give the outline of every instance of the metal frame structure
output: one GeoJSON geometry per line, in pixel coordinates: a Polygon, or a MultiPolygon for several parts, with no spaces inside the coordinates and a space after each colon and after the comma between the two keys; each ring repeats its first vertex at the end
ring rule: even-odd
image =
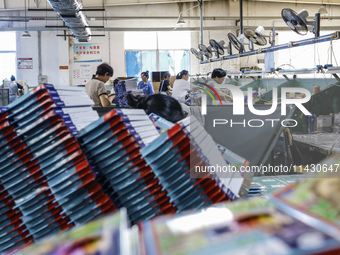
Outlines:
{"type": "Polygon", "coordinates": [[[340,73],[340,66],[336,66],[326,65],[324,66],[318,66],[314,68],[292,69],[285,70],[283,69],[279,69],[268,71],[258,70],[254,70],[246,71],[248,70],[237,71],[227,72],[227,76],[230,78],[231,77],[237,77],[248,76],[252,77],[267,76],[275,74],[277,75],[279,74],[283,76],[286,80],[291,80],[289,79],[288,79],[287,75],[292,75],[295,77],[299,74],[310,74],[317,73],[332,74],[333,77],[339,82],[340,82],[340,78],[336,75],[340,73]]]}
{"type": "Polygon", "coordinates": [[[284,44],[273,46],[272,47],[260,48],[256,50],[244,52],[239,54],[236,54],[225,56],[218,58],[201,61],[200,60],[200,64],[204,64],[208,63],[215,62],[232,59],[243,57],[271,52],[286,49],[313,44],[318,43],[334,40],[340,39],[340,31],[336,31],[336,32],[316,38],[311,38],[298,41],[294,41],[284,44]]]}

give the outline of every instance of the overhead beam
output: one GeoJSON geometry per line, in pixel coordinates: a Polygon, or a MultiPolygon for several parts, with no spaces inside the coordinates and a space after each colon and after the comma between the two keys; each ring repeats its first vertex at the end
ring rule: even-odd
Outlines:
{"type": "MultiPolygon", "coordinates": [[[[106,0],[104,7],[129,6],[151,5],[162,4],[177,4],[181,1],[179,0],[166,0],[162,1],[162,0],[153,1],[149,0],[145,1],[144,2],[139,0],[131,1],[123,1],[119,3],[110,3],[110,1],[106,0]]],[[[83,9],[85,10],[83,11],[87,11],[87,9],[94,9],[99,10],[103,9],[103,4],[92,4],[92,1],[84,3],[84,0],[82,5],[87,7],[83,9]]],[[[28,8],[30,9],[34,9],[34,11],[47,11],[45,10],[51,11],[54,9],[50,8],[40,8],[37,6],[39,8],[28,8]]],[[[18,8],[14,9],[0,9],[0,11],[18,11],[25,10],[22,8],[18,8]]],[[[197,3],[197,0],[183,0],[180,2],[185,3],[197,3]]],[[[201,0],[204,2],[222,2],[226,0],[224,0],[201,0]]],[[[7,0],[2,0],[5,1],[7,0]]]]}
{"type": "MultiPolygon", "coordinates": [[[[92,31],[106,31],[119,32],[140,31],[147,31],[145,32],[152,31],[174,31],[172,27],[105,27],[104,29],[98,28],[93,28],[92,31]]],[[[238,28],[238,26],[206,26],[202,29],[207,30],[234,30],[238,28]]],[[[29,27],[29,31],[62,31],[63,29],[60,27],[51,28],[47,28],[45,26],[41,27],[29,27]]],[[[177,30],[175,31],[200,31],[200,27],[179,27],[175,29],[177,30]]],[[[24,31],[24,27],[9,27],[11,28],[5,27],[7,28],[0,28],[0,31],[24,31]]],[[[283,27],[275,27],[276,32],[277,31],[291,31],[290,27],[285,26],[283,27]]],[[[323,29],[331,31],[335,31],[338,27],[338,26],[331,27],[327,26],[328,27],[323,27],[323,29]]],[[[263,27],[267,30],[270,30],[270,27],[263,27]]],[[[68,30],[67,26],[66,28],[65,26],[65,30],[68,30]]]]}
{"type": "MultiPolygon", "coordinates": [[[[109,0],[105,0],[105,7],[129,6],[148,5],[153,5],[160,4],[158,5],[167,4],[178,4],[181,0],[163,0],[165,1],[159,0],[155,1],[149,0],[141,1],[143,0],[136,0],[122,1],[117,3],[117,1],[113,2],[109,0]]],[[[248,0],[249,3],[253,2],[279,4],[285,3],[286,4],[317,5],[321,5],[322,1],[318,0],[264,0],[248,0]]],[[[89,9],[103,9],[103,4],[92,4],[90,1],[83,4],[89,9]]],[[[327,2],[323,0],[323,5],[330,6],[340,6],[340,2],[337,0],[327,0],[327,2]]],[[[29,8],[29,10],[40,11],[51,11],[54,9],[46,8],[41,8],[37,5],[38,8],[29,8]]],[[[5,7],[4,9],[0,9],[0,12],[13,11],[20,11],[24,8],[8,9],[5,7]]],[[[182,0],[181,3],[197,3],[197,0],[182,0]]],[[[227,0],[201,0],[204,2],[222,2],[227,0]]],[[[6,0],[2,0],[5,6],[6,0]]],[[[40,0],[36,0],[34,2],[38,1],[40,0]]]]}
{"type": "MultiPolygon", "coordinates": [[[[55,25],[50,25],[52,26],[49,25],[44,26],[47,28],[65,28],[69,29],[70,28],[65,25],[61,26],[55,25]]],[[[93,26],[75,27],[75,26],[71,28],[85,28],[83,27],[88,28],[93,28],[104,29],[104,26],[93,26]]]]}
{"type": "MultiPolygon", "coordinates": [[[[317,5],[321,5],[322,3],[322,1],[318,0],[274,0],[276,1],[270,0],[247,0],[250,2],[264,2],[277,3],[281,3],[298,4],[306,4],[317,5]]],[[[327,1],[323,1],[323,4],[326,5],[340,5],[339,1],[337,0],[329,0],[326,2],[327,1]]]]}
{"type": "MultiPolygon", "coordinates": [[[[55,11],[51,8],[28,8],[27,11],[40,11],[44,12],[51,11],[55,11]]],[[[105,9],[101,8],[102,9],[96,8],[82,8],[84,9],[79,9],[79,11],[105,11],[105,9]]]]}
{"type": "MultiPolygon", "coordinates": [[[[86,16],[89,18],[87,19],[102,20],[151,20],[155,19],[160,20],[177,20],[179,16],[104,16],[106,17],[100,16],[86,16]]],[[[247,16],[242,18],[245,20],[263,20],[280,21],[284,22],[281,16],[247,16]]],[[[237,20],[240,18],[237,16],[203,16],[203,20],[237,20]]],[[[27,16],[27,20],[60,20],[60,18],[55,16],[27,16]]],[[[11,19],[24,20],[24,16],[0,16],[0,21],[7,21],[11,19]]],[[[340,16],[329,16],[325,18],[323,16],[322,20],[336,20],[340,19],[340,16]]],[[[201,18],[198,16],[183,16],[183,18],[190,20],[198,20],[201,18]]]]}
{"type": "MultiPolygon", "coordinates": [[[[177,4],[181,2],[182,3],[197,3],[197,0],[129,0],[118,2],[114,0],[113,1],[107,0],[105,2],[105,7],[124,6],[143,5],[165,4],[177,4]]],[[[98,7],[102,5],[94,4],[92,6],[90,1],[86,3],[87,8],[88,7],[98,7]]],[[[211,2],[224,1],[226,0],[201,0],[204,2],[211,2]]]]}
{"type": "MultiPolygon", "coordinates": [[[[104,29],[97,29],[95,28],[91,30],[93,31],[108,31],[119,32],[140,31],[156,31],[154,32],[161,31],[174,31],[173,26],[171,27],[107,27],[104,29]]],[[[52,28],[48,28],[44,27],[31,27],[30,26],[29,31],[60,31],[64,30],[58,27],[52,28]]],[[[204,30],[218,30],[233,29],[237,28],[234,26],[223,26],[221,27],[204,27],[204,30]]],[[[178,31],[200,31],[200,27],[180,27],[175,30],[178,31]]],[[[20,27],[13,27],[9,28],[0,28],[0,31],[24,31],[24,28],[20,27]]],[[[67,26],[66,28],[65,26],[65,30],[68,30],[67,26]]]]}

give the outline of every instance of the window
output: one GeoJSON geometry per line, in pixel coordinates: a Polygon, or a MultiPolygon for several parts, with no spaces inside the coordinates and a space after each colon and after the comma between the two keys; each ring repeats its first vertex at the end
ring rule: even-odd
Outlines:
{"type": "MultiPolygon", "coordinates": [[[[310,68],[314,68],[318,65],[332,64],[337,67],[340,62],[336,57],[339,56],[340,48],[340,42],[337,41],[339,40],[335,40],[331,42],[330,41],[302,46],[278,51],[278,59],[276,67],[281,67],[284,69],[295,69],[310,68]]],[[[280,31],[278,38],[278,44],[284,44],[293,41],[298,41],[314,37],[315,34],[309,33],[305,36],[299,35],[291,31],[287,32],[280,31]]],[[[312,78],[316,76],[316,74],[306,74],[300,77],[307,78],[312,78]]],[[[330,34],[335,31],[321,31],[320,34],[321,36],[330,34]]]]}
{"type": "Polygon", "coordinates": [[[169,50],[167,51],[160,51],[159,54],[159,66],[160,66],[159,70],[162,71],[169,71],[171,75],[175,75],[184,69],[189,70],[190,63],[189,52],[188,50],[169,50]]]}
{"type": "Polygon", "coordinates": [[[172,76],[184,69],[189,70],[190,68],[190,57],[189,50],[191,42],[190,32],[174,31],[172,32],[125,32],[124,41],[126,64],[126,72],[128,77],[136,77],[140,79],[141,72],[148,70],[150,74],[155,71],[169,71],[172,76]]]}
{"type": "Polygon", "coordinates": [[[16,33],[14,32],[0,32],[0,85],[4,79],[10,80],[11,75],[17,76],[16,75],[16,33]]]}
{"type": "Polygon", "coordinates": [[[126,51],[126,69],[127,77],[136,77],[140,79],[141,72],[148,70],[150,74],[150,78],[152,71],[157,71],[156,60],[155,62],[156,56],[156,51],[126,51]]]}

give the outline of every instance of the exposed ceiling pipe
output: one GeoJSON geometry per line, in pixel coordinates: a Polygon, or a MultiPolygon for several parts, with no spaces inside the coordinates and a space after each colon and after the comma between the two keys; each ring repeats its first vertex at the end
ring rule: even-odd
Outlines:
{"type": "Polygon", "coordinates": [[[66,25],[71,31],[74,37],[80,42],[88,42],[91,38],[91,31],[89,27],[87,19],[84,13],[80,10],[83,6],[76,0],[48,0],[48,1],[53,9],[60,17],[64,21],[66,25]]]}
{"type": "Polygon", "coordinates": [[[202,0],[198,0],[199,5],[200,9],[200,41],[203,46],[203,2],[202,0]]]}
{"type": "Polygon", "coordinates": [[[240,18],[239,16],[240,20],[239,18],[240,22],[240,34],[244,33],[243,32],[243,7],[242,5],[243,1],[241,0],[239,0],[239,4],[240,18]]]}

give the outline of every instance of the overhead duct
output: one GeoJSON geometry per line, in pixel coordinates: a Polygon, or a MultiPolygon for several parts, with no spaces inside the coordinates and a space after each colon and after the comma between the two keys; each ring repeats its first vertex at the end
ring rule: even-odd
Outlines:
{"type": "Polygon", "coordinates": [[[82,9],[82,4],[77,1],[79,0],[48,0],[48,1],[53,9],[60,17],[64,21],[66,25],[71,31],[74,37],[80,42],[86,42],[90,41],[91,37],[91,31],[88,24],[87,19],[84,13],[79,9],[82,9]]]}

